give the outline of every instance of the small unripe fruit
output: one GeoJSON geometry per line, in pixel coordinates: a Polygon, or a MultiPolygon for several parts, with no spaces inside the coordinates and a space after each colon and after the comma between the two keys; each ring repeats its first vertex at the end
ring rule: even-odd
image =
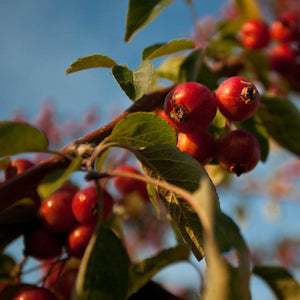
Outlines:
{"type": "Polygon", "coordinates": [[[73,193],[66,191],[61,190],[61,191],[55,193],[48,198],[43,201],[40,207],[39,212],[39,216],[44,226],[53,232],[58,233],[62,233],[70,231],[76,224],[76,220],[73,213],[72,209],[73,193]]]}
{"type": "Polygon", "coordinates": [[[58,300],[58,298],[49,290],[45,288],[41,287],[37,287],[31,286],[33,287],[27,287],[18,291],[16,295],[14,296],[12,300],[58,300]]]}
{"type": "Polygon", "coordinates": [[[296,52],[290,45],[286,44],[279,44],[271,49],[268,56],[271,69],[272,69],[283,75],[288,75],[293,68],[296,63],[296,56],[297,56],[296,52]]]}
{"type": "Polygon", "coordinates": [[[247,48],[254,50],[261,49],[265,47],[269,44],[270,40],[270,34],[268,25],[263,21],[261,20],[256,19],[254,20],[249,20],[244,23],[243,24],[240,30],[240,40],[243,45],[247,48]]]}
{"type": "MultiPolygon", "coordinates": [[[[132,178],[115,176],[113,180],[114,184],[116,188],[121,194],[126,195],[135,192],[139,193],[143,198],[147,199],[148,197],[147,189],[146,187],[146,183],[143,182],[132,178]]],[[[141,173],[137,168],[132,165],[126,164],[118,166],[115,170],[115,171],[122,172],[126,172],[136,174],[141,174],[141,173]]]]}
{"type": "Polygon", "coordinates": [[[188,133],[196,131],[200,128],[205,128],[209,126],[216,114],[216,109],[217,109],[213,93],[204,85],[194,82],[186,82],[178,85],[167,94],[164,104],[164,110],[169,122],[177,132],[181,132],[188,133]]]}
{"type": "Polygon", "coordinates": [[[87,246],[90,240],[94,230],[94,227],[92,226],[78,225],[74,230],[70,232],[67,238],[67,250],[69,254],[75,257],[80,258],[82,257],[87,246]]]}
{"type": "Polygon", "coordinates": [[[227,79],[221,83],[215,92],[216,99],[217,105],[223,115],[229,119],[233,121],[244,121],[248,119],[254,115],[258,108],[260,103],[260,95],[254,84],[250,81],[238,76],[234,76],[227,79]]]}
{"type": "MultiPolygon", "coordinates": [[[[72,206],[73,213],[77,221],[82,224],[92,226],[96,225],[98,218],[98,194],[95,186],[91,186],[84,189],[79,190],[73,197],[72,206]]],[[[109,193],[104,189],[102,189],[103,201],[103,221],[106,222],[111,215],[113,206],[113,199],[109,193]]]]}
{"type": "Polygon", "coordinates": [[[211,161],[215,153],[215,140],[212,134],[205,130],[201,130],[194,133],[189,134],[179,133],[178,138],[177,147],[182,151],[184,151],[188,153],[201,163],[199,164],[205,165],[211,161]]]}
{"type": "Polygon", "coordinates": [[[297,15],[291,12],[285,12],[279,16],[279,18],[272,23],[270,28],[271,36],[273,39],[278,41],[282,43],[288,43],[294,41],[296,41],[299,37],[299,32],[298,23],[299,21],[297,15]]]}
{"type": "Polygon", "coordinates": [[[238,176],[242,174],[250,171],[256,166],[260,159],[261,151],[260,145],[255,137],[249,132],[245,130],[240,129],[231,131],[221,136],[217,142],[216,151],[216,156],[219,163],[223,168],[229,172],[234,173],[238,176]]]}
{"type": "Polygon", "coordinates": [[[25,250],[24,251],[26,255],[30,255],[37,259],[47,259],[59,256],[62,250],[62,244],[58,236],[55,235],[46,229],[44,228],[36,228],[26,233],[24,237],[25,250]]]}
{"type": "Polygon", "coordinates": [[[6,180],[8,180],[22,173],[28,169],[34,166],[34,164],[30,161],[26,159],[18,158],[13,160],[12,160],[8,166],[5,171],[5,176],[6,180]]]}

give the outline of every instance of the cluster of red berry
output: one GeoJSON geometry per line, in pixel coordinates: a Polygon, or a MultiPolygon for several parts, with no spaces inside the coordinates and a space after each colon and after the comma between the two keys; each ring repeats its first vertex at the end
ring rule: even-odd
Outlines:
{"type": "MultiPolygon", "coordinates": [[[[98,192],[94,184],[93,185],[80,189],[75,185],[70,182],[61,187],[49,197],[42,201],[37,193],[29,196],[33,201],[36,208],[36,219],[32,221],[32,225],[24,234],[24,254],[32,257],[40,261],[43,265],[44,275],[43,286],[27,286],[20,289],[12,300],[29,299],[44,299],[49,300],[66,299],[70,299],[73,287],[77,277],[80,261],[89,242],[99,219],[98,204],[98,192]]],[[[149,199],[145,183],[132,178],[124,177],[114,177],[114,185],[117,191],[124,197],[133,193],[138,193],[141,199],[149,199]]],[[[5,180],[9,180],[35,165],[27,159],[20,158],[16,158],[9,163],[5,170],[5,180]]],[[[102,218],[103,222],[107,222],[111,217],[115,201],[106,189],[101,188],[101,192],[103,199],[103,207],[102,218]]],[[[121,164],[114,171],[142,174],[137,168],[129,164],[121,164]]],[[[121,204],[126,206],[126,202],[121,204]]]]}
{"type": "Polygon", "coordinates": [[[239,37],[242,44],[245,47],[252,50],[259,50],[271,45],[267,50],[267,54],[270,68],[286,78],[287,78],[291,85],[297,88],[300,87],[299,77],[300,71],[300,65],[299,61],[300,53],[300,29],[298,17],[293,12],[285,11],[278,18],[269,25],[264,20],[252,19],[245,22],[240,29],[239,37]]]}
{"type": "Polygon", "coordinates": [[[230,121],[242,122],[248,119],[254,115],[258,108],[260,101],[260,96],[254,84],[248,80],[238,76],[234,76],[227,79],[221,83],[214,93],[202,84],[194,82],[181,83],[168,93],[165,100],[164,105],[163,117],[167,120],[178,133],[178,139],[177,146],[180,150],[188,153],[204,165],[210,162],[216,157],[220,165],[226,170],[239,176],[240,175],[253,169],[259,161],[261,149],[259,144],[255,137],[248,131],[239,129],[229,131],[216,140],[214,136],[207,130],[215,117],[218,108],[225,117],[230,121]]]}

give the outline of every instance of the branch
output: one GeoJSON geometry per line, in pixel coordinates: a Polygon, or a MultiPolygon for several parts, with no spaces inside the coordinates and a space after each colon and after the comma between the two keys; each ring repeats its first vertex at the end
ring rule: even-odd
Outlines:
{"type": "MultiPolygon", "coordinates": [[[[0,211],[8,207],[23,198],[28,197],[34,194],[38,185],[45,176],[54,171],[67,168],[71,161],[62,155],[55,154],[42,162],[29,169],[17,176],[3,183],[0,187],[0,211]]],[[[161,107],[167,94],[175,85],[170,86],[162,89],[145,95],[139,100],[131,105],[127,110],[123,112],[109,123],[81,138],[71,143],[62,149],[60,152],[68,155],[72,157],[77,153],[78,148],[82,145],[91,145],[93,148],[109,135],[112,131],[114,127],[119,121],[127,116],[131,113],[140,111],[149,112],[161,107]]]]}

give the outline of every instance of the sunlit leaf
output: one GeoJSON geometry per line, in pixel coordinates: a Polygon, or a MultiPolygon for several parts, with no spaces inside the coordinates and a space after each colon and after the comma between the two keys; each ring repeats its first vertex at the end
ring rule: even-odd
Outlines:
{"type": "Polygon", "coordinates": [[[265,281],[275,294],[278,300],[295,300],[300,299],[300,285],[287,270],[281,267],[275,266],[255,266],[253,269],[253,273],[261,278],[265,281]]]}
{"type": "Polygon", "coordinates": [[[45,199],[52,195],[53,193],[63,185],[68,182],[69,179],[73,172],[77,171],[79,168],[81,164],[82,158],[78,156],[78,157],[74,158],[72,162],[70,164],[67,169],[63,170],[59,170],[50,174],[46,176],[38,186],[37,190],[39,195],[42,199],[45,199]]]}
{"type": "Polygon", "coordinates": [[[176,56],[174,57],[170,57],[163,61],[161,65],[160,64],[156,70],[155,68],[155,74],[160,77],[172,81],[179,83],[178,79],[179,77],[180,66],[185,59],[185,57],[181,56],[176,56]]]}
{"type": "Polygon", "coordinates": [[[48,145],[48,141],[45,135],[40,131],[36,128],[29,124],[9,121],[2,121],[0,124],[0,157],[4,157],[26,152],[49,152],[48,145]]]}
{"type": "Polygon", "coordinates": [[[300,127],[300,113],[296,106],[292,102],[284,98],[261,96],[261,103],[258,110],[258,114],[263,124],[271,137],[280,145],[284,148],[299,156],[300,156],[300,141],[299,137],[300,127]]]}
{"type": "Polygon", "coordinates": [[[244,17],[248,19],[257,19],[261,18],[261,9],[257,0],[234,0],[234,3],[236,7],[243,17],[244,17]]]}
{"type": "Polygon", "coordinates": [[[173,128],[165,120],[153,113],[137,112],[129,115],[124,119],[118,122],[114,128],[111,134],[106,140],[111,142],[115,142],[119,144],[137,148],[146,147],[154,145],[165,144],[176,145],[176,134],[173,128]]]}
{"type": "Polygon", "coordinates": [[[167,43],[156,44],[151,46],[144,49],[142,55],[143,60],[148,59],[150,60],[158,57],[170,54],[189,49],[194,48],[194,42],[191,40],[183,39],[179,39],[177,40],[173,40],[167,43]]]}
{"type": "Polygon", "coordinates": [[[78,59],[70,65],[70,67],[66,70],[66,74],[68,74],[82,70],[88,69],[91,68],[99,68],[97,67],[111,68],[117,64],[114,60],[107,56],[99,54],[94,54],[89,56],[83,57],[78,59]]]}
{"type": "Polygon", "coordinates": [[[184,245],[178,245],[178,246],[171,248],[166,249],[151,257],[138,262],[131,265],[129,269],[129,283],[128,292],[127,296],[129,296],[136,292],[142,287],[158,272],[163,268],[173,263],[185,260],[189,260],[188,259],[190,252],[188,247],[184,245]]]}
{"type": "Polygon", "coordinates": [[[146,60],[140,64],[136,70],[132,71],[127,68],[127,67],[119,65],[113,67],[112,72],[116,80],[122,89],[131,100],[135,101],[140,99],[146,92],[150,85],[153,73],[153,66],[150,61],[146,60]]]}
{"type": "Polygon", "coordinates": [[[101,227],[95,231],[86,250],[80,266],[79,272],[76,284],[75,299],[86,300],[124,300],[126,297],[128,286],[128,279],[129,259],[126,251],[121,242],[112,230],[105,227],[101,227]]]}
{"type": "Polygon", "coordinates": [[[145,26],[150,22],[166,7],[171,4],[175,0],[129,0],[129,4],[127,14],[126,24],[125,41],[128,42],[136,32],[145,26]]]}

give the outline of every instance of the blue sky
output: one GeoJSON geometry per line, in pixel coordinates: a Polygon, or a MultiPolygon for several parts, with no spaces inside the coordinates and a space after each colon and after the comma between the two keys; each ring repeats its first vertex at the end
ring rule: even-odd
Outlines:
{"type": "MultiPolygon", "coordinates": [[[[91,69],[68,75],[64,75],[65,71],[71,63],[80,57],[97,53],[108,55],[118,63],[126,63],[131,70],[137,67],[141,59],[141,51],[146,47],[158,42],[165,42],[175,39],[188,37],[192,31],[193,25],[191,21],[189,11],[183,0],[175,0],[173,4],[162,12],[154,21],[135,35],[130,43],[123,42],[127,5],[128,1],[122,0],[83,1],[73,0],[45,0],[41,1],[31,0],[0,0],[0,7],[0,108],[0,120],[10,119],[15,108],[22,108],[30,119],[34,118],[45,99],[49,99],[54,103],[59,116],[63,120],[78,118],[90,107],[98,108],[102,117],[101,122],[107,122],[110,118],[110,112],[114,109],[120,111],[128,107],[131,103],[116,82],[108,69],[91,69]]],[[[198,16],[218,15],[221,7],[225,4],[226,0],[203,1],[197,0],[196,5],[198,16]]],[[[262,224],[271,244],[275,231],[281,229],[281,222],[276,225],[265,224],[262,216],[258,216],[257,226],[247,233],[247,238],[253,241],[257,232],[261,232],[262,224]]],[[[273,299],[264,288],[260,288],[260,294],[252,299],[273,299]]],[[[249,209],[259,210],[261,203],[257,198],[249,209]]],[[[257,279],[253,279],[257,287],[262,287],[257,279]]],[[[230,212],[230,207],[225,203],[224,208],[230,212]]],[[[259,171],[263,173],[268,164],[259,171]]],[[[263,242],[264,236],[257,236],[263,242]]],[[[291,223],[297,219],[289,218],[291,223]]],[[[285,207],[287,211],[293,208],[285,207]]]]}

